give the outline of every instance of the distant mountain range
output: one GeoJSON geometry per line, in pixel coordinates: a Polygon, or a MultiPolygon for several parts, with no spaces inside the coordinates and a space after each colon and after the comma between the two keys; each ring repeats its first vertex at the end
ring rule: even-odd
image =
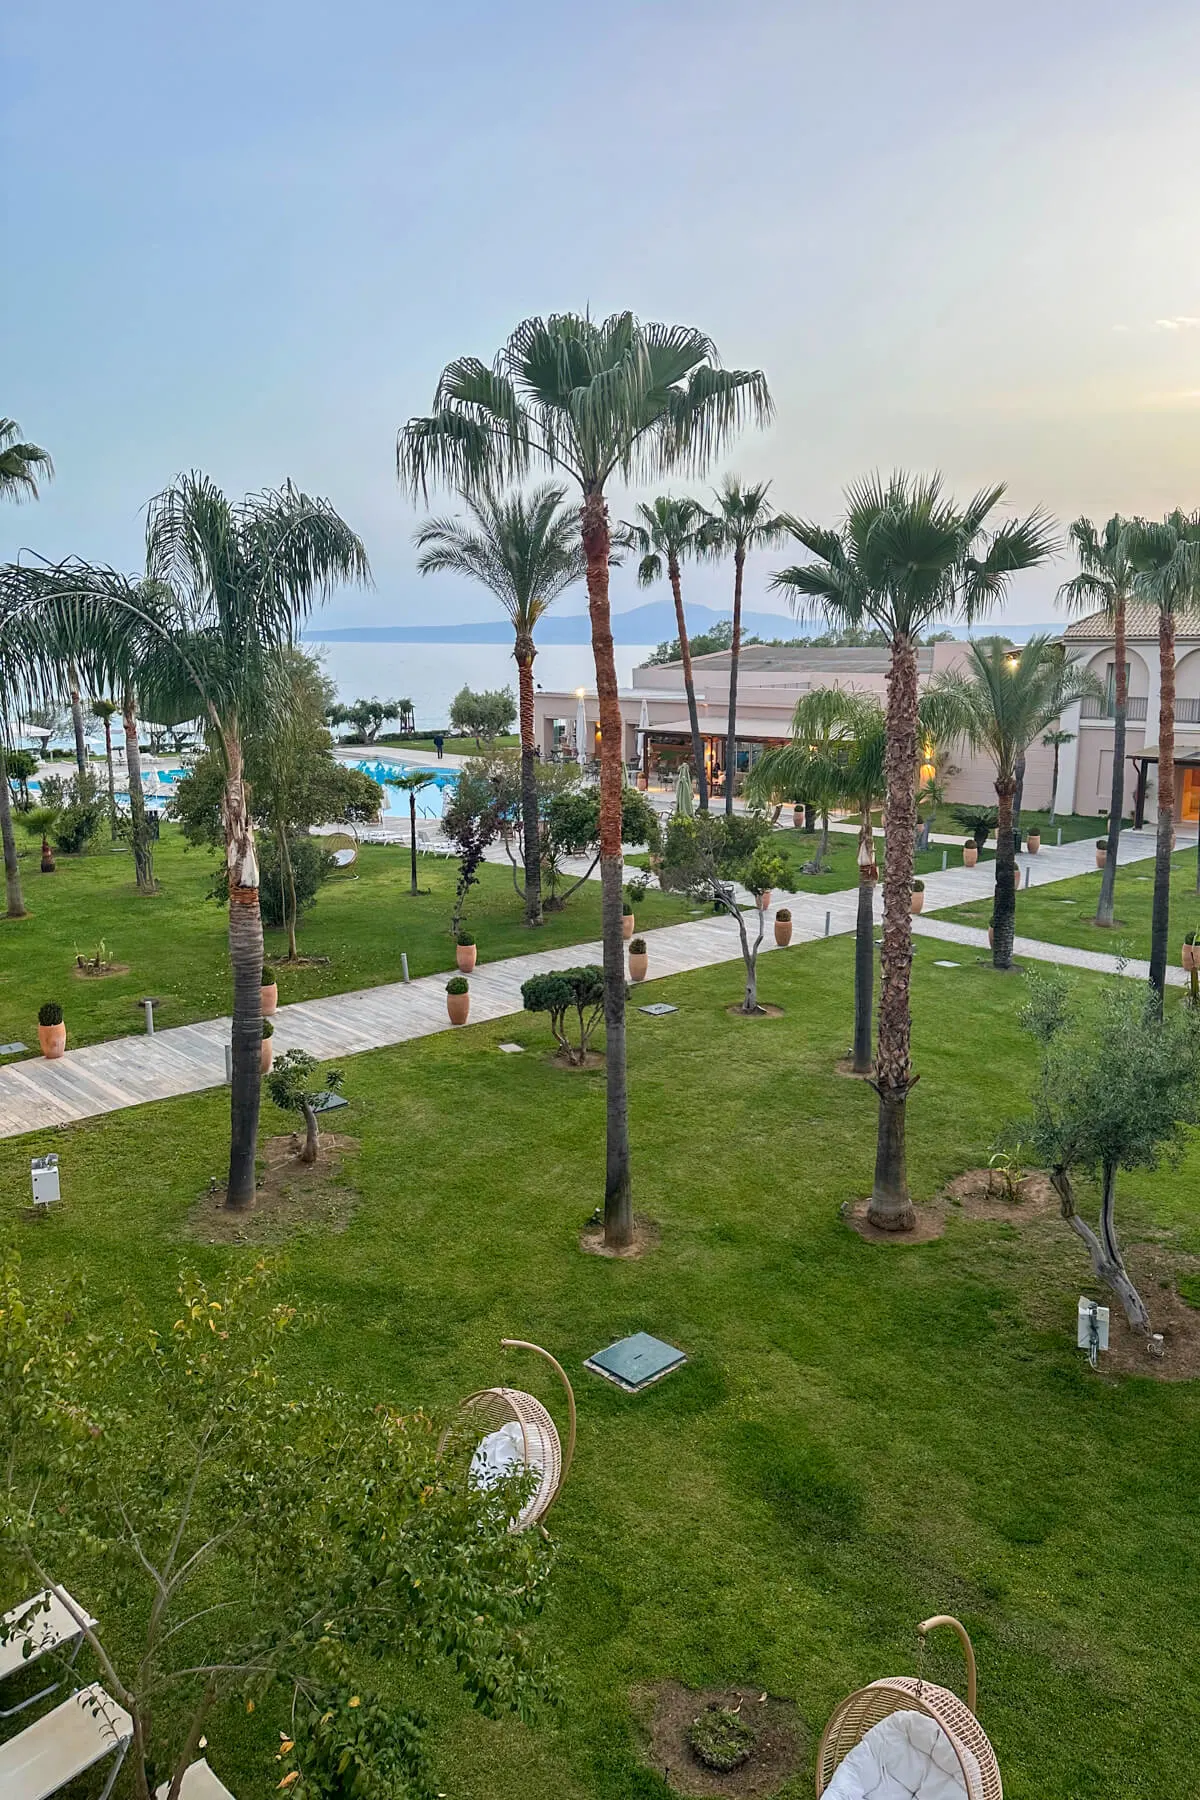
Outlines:
{"type": "MultiPolygon", "coordinates": [[[[513,629],[503,618],[457,624],[311,629],[304,633],[306,641],[317,643],[391,643],[510,644],[513,629]]],[[[653,601],[612,616],[614,639],[622,645],[654,645],[677,636],[674,608],[670,601],[653,601]]],[[[590,626],[587,614],[551,614],[538,626],[538,642],[545,646],[572,646],[590,644],[590,626]]],[[[819,634],[820,624],[800,625],[785,614],[743,612],[743,633],[768,640],[819,634]]],[[[700,605],[686,606],[689,633],[707,632],[731,615],[700,605]]],[[[1023,641],[1036,632],[1062,629],[1052,624],[1002,626],[998,623],[977,628],[982,631],[1003,629],[1013,640],[1023,641]]],[[[967,629],[959,627],[954,634],[965,638],[967,629]]]]}

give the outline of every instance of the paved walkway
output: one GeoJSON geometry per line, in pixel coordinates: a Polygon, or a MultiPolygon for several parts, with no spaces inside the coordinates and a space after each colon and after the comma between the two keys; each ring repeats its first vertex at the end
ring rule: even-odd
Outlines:
{"type": "MultiPolygon", "coordinates": [[[[0,1138],[223,1085],[231,1021],[224,1017],[188,1026],[86,1046],[56,1060],[33,1059],[0,1067],[0,1138]]],[[[444,988],[449,970],[412,981],[340,994],[281,1008],[275,1016],[277,1052],[299,1046],[324,1062],[448,1030],[444,988]]],[[[471,1021],[491,1020],[521,1012],[520,986],[530,976],[562,965],[567,954],[576,963],[602,960],[602,945],[597,941],[481,964],[471,977],[471,1021]]],[[[731,919],[715,916],[645,932],[651,977],[677,974],[739,959],[738,934],[731,919]]],[[[858,891],[849,888],[825,895],[777,896],[793,913],[793,943],[854,931],[858,891]]],[[[926,909],[954,906],[992,893],[994,864],[954,868],[926,877],[926,909]]],[[[1016,948],[1020,957],[1146,978],[1147,966],[1092,952],[1018,938],[1016,948]]],[[[1033,885],[1041,885],[1095,868],[1091,839],[1017,859],[1033,885]]],[[[973,948],[986,948],[986,932],[929,917],[928,911],[914,923],[919,935],[973,948]]],[[[1122,864],[1154,855],[1152,831],[1122,833],[1122,864]]],[[[774,951],[773,933],[768,928],[761,953],[774,951]]],[[[1182,969],[1169,972],[1173,981],[1183,981],[1182,969]]]]}

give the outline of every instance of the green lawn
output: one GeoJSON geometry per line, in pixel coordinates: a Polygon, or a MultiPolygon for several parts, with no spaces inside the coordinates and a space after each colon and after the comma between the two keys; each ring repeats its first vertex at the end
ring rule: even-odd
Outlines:
{"type": "MultiPolygon", "coordinates": [[[[1062,842],[1067,843],[1090,837],[1094,839],[1107,832],[1107,816],[1090,816],[1059,813],[1053,825],[1049,823],[1049,812],[1022,808],[1021,827],[1023,833],[1034,827],[1041,829],[1044,844],[1053,845],[1061,828],[1062,842]]],[[[962,826],[953,816],[949,807],[942,807],[936,812],[934,827],[936,833],[963,837],[967,835],[962,826]]],[[[995,840],[993,833],[989,841],[993,848],[995,840]]]]}
{"type": "MultiPolygon", "coordinates": [[[[151,898],[137,896],[128,853],[101,851],[81,858],[59,857],[56,874],[42,876],[35,855],[22,858],[25,897],[32,916],[22,921],[0,920],[0,1041],[36,1042],[36,1010],[47,999],[63,1004],[71,1043],[75,1046],[144,1029],[141,995],[163,999],[155,1021],[165,1027],[223,1014],[231,1005],[225,912],[205,897],[213,881],[214,854],[186,848],[178,829],[167,826],[156,849],[155,866],[162,892],[151,898]],[[129,965],[129,973],[97,981],[72,975],[76,952],[90,956],[103,939],[108,960],[129,965]]],[[[428,856],[419,857],[419,897],[410,896],[408,849],[365,845],[354,875],[332,875],[300,927],[301,955],[329,958],[328,963],[279,971],[281,1004],[401,979],[400,953],[406,951],[413,976],[435,972],[455,962],[449,932],[458,863],[428,856]]],[[[526,930],[508,867],[487,864],[467,903],[466,921],[478,939],[481,962],[590,939],[600,934],[600,886],[590,881],[537,933],[526,930]]],[[[640,924],[648,929],[690,917],[686,901],[652,891],[639,909],[640,924]]],[[[283,957],[287,943],[278,932],[267,932],[268,957],[283,957]]]]}
{"type": "MultiPolygon", "coordinates": [[[[412,735],[385,733],[376,738],[372,744],[361,746],[367,752],[379,747],[399,748],[424,751],[436,755],[436,748],[431,735],[412,735]]],[[[448,753],[461,756],[470,756],[477,753],[478,748],[473,737],[452,735],[447,731],[443,748],[448,753]]],[[[498,735],[490,741],[490,748],[517,748],[521,740],[516,734],[498,735]]],[[[350,740],[344,738],[341,742],[342,747],[349,747],[350,740]]]]}
{"type": "MultiPolygon", "coordinates": [[[[789,829],[772,835],[771,845],[788,858],[795,872],[795,891],[828,893],[856,886],[858,881],[857,837],[843,832],[831,832],[828,859],[830,868],[821,874],[807,875],[800,872],[804,863],[815,857],[819,836],[789,829]]],[[[960,867],[962,862],[961,850],[948,846],[934,846],[928,851],[919,853],[915,859],[915,874],[922,876],[941,870],[946,854],[948,867],[960,867]]],[[[993,849],[987,849],[979,860],[984,861],[993,858],[993,849]]],[[[882,856],[882,839],[876,839],[876,854],[882,856]]]]}
{"type": "MultiPolygon", "coordinates": [[[[1118,867],[1115,896],[1116,923],[1110,930],[1094,924],[1101,880],[1099,870],[1018,893],[1017,930],[1021,936],[1139,959],[1149,959],[1154,862],[1149,858],[1118,867]]],[[[1172,859],[1170,956],[1177,961],[1185,932],[1200,928],[1200,898],[1196,891],[1196,851],[1192,848],[1177,852],[1172,859]]],[[[986,927],[991,919],[992,901],[990,897],[939,911],[937,916],[957,923],[986,927]]]]}
{"type": "MultiPolygon", "coordinates": [[[[297,1241],[289,1281],[321,1314],[284,1377],[333,1381],[369,1399],[441,1409],[484,1382],[521,1375],[554,1400],[528,1365],[500,1361],[501,1334],[539,1339],[561,1358],[579,1386],[580,1434],[575,1471],[552,1521],[558,1548],[550,1604],[537,1631],[561,1672],[561,1703],[530,1727],[478,1719],[439,1681],[417,1689],[432,1716],[440,1786],[457,1800],[667,1800],[668,1789],[638,1761],[630,1690],[667,1677],[699,1687],[743,1680],[796,1701],[813,1743],[837,1698],[867,1679],[915,1669],[914,1621],[944,1608],[965,1618],[980,1656],[980,1714],[998,1750],[1008,1800],[1194,1800],[1200,1675],[1194,1654],[1198,1409],[1193,1385],[1093,1375],[1074,1346],[1076,1295],[1091,1288],[1081,1249],[1057,1219],[986,1225],[953,1215],[944,1239],[918,1247],[870,1247],[838,1220],[838,1207],[868,1190],[876,1143],[874,1095],[832,1070],[851,1033],[852,945],[836,939],[767,958],[760,986],[785,1016],[745,1022],[725,1012],[742,987],[737,963],[650,986],[682,1009],[664,1020],[630,1013],[631,1114],[637,1206],[662,1224],[662,1244],[641,1263],[582,1256],[576,1235],[603,1191],[603,1074],[566,1074],[548,1060],[545,1021],[519,1016],[347,1061],[345,1129],[359,1136],[359,1209],[346,1232],[297,1241]],[[588,1352],[643,1327],[684,1347],[689,1365],[641,1397],[628,1398],[581,1369],[588,1352]],[[495,1053],[502,1038],[526,1045],[523,1057],[495,1053]]],[[[183,1238],[189,1207],[224,1158],[228,1099],[221,1091],[0,1145],[0,1201],[33,1279],[86,1273],[94,1307],[116,1311],[130,1289],[169,1322],[173,1268],[184,1255],[211,1272],[223,1257],[183,1238]],[[21,1222],[31,1154],[51,1147],[61,1155],[64,1208],[36,1228],[21,1222]]],[[[915,959],[915,1060],[922,1077],[910,1103],[910,1175],[918,1199],[987,1157],[996,1127],[1023,1101],[1034,1057],[1015,1025],[1023,984],[972,963],[941,970],[926,943],[915,959]]],[[[280,1776],[273,1756],[288,1708],[282,1695],[213,1717],[207,1754],[240,1800],[267,1800],[280,1776]]],[[[1127,1239],[1157,1230],[1200,1252],[1194,1149],[1178,1171],[1122,1176],[1121,1216],[1127,1239]]],[[[82,1561],[59,1575],[116,1630],[123,1606],[108,1572],[82,1561]]],[[[931,1646],[927,1674],[958,1682],[955,1652],[931,1646]]],[[[812,1793],[809,1765],[786,1788],[790,1800],[812,1793]]],[[[264,1135],[291,1124],[265,1108],[264,1135]]]]}

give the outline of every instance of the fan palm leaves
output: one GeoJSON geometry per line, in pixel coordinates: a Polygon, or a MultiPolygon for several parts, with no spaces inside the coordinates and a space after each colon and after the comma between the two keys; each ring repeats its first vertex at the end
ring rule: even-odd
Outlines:
{"type": "Polygon", "coordinates": [[[964,505],[945,492],[940,477],[899,473],[869,476],[847,490],[845,515],[836,529],[789,517],[783,523],[812,560],[778,572],[770,583],[803,615],[823,614],[843,626],[873,626],[884,633],[890,648],[887,712],[885,831],[888,853],[885,873],[882,973],[875,1080],[880,1102],[875,1177],[867,1216],[884,1229],[907,1230],[915,1224],[906,1175],[905,1106],[912,1083],[910,989],[912,949],[911,905],[919,744],[916,646],[920,635],[942,617],[973,619],[1002,598],[1014,573],[1045,561],[1056,543],[1050,520],[1040,512],[993,527],[990,522],[1005,490],[1002,485],[981,491],[964,505]]]}
{"type": "Polygon", "coordinates": [[[734,582],[725,773],[725,811],[732,816],[736,766],[736,707],[741,644],[741,619],[745,561],[749,552],[779,540],[786,533],[785,521],[775,513],[768,499],[770,482],[744,485],[735,477],[728,475],[715,495],[715,508],[711,511],[703,538],[705,553],[714,557],[732,556],[734,568],[734,582]]]}
{"type": "Polygon", "coordinates": [[[578,509],[564,507],[565,487],[545,484],[528,495],[519,492],[502,499],[485,485],[476,496],[463,495],[467,518],[443,517],[426,520],[415,535],[420,573],[451,572],[477,581],[498,600],[513,624],[519,684],[525,919],[530,927],[542,925],[540,825],[535,760],[533,663],[536,655],[534,629],[556,599],[586,574],[586,561],[580,540],[578,509]]]}
{"type": "Polygon", "coordinates": [[[763,372],[722,369],[710,338],[689,326],[644,323],[625,311],[600,321],[573,313],[531,318],[519,323],[490,365],[471,356],[449,363],[438,380],[430,414],[408,420],[397,439],[397,474],[416,497],[435,482],[472,494],[522,479],[534,466],[557,471],[577,483],[601,730],[601,834],[607,1083],[605,1237],[611,1247],[632,1241],[633,1216],[627,1117],[625,1043],[625,971],[622,932],[621,800],[623,789],[623,737],[609,605],[609,566],[612,544],[605,491],[609,478],[650,479],[672,471],[702,473],[740,426],[769,419],[772,407],[763,372]]]}
{"type": "Polygon", "coordinates": [[[1080,571],[1057,590],[1060,603],[1075,613],[1104,612],[1114,635],[1114,728],[1112,784],[1107,848],[1095,923],[1110,929],[1114,922],[1115,882],[1119,841],[1125,805],[1125,752],[1128,704],[1127,607],[1133,591],[1134,571],[1128,552],[1125,520],[1116,514],[1100,529],[1085,515],[1075,520],[1068,529],[1068,544],[1078,559],[1080,571]]]}
{"type": "Polygon", "coordinates": [[[701,813],[708,811],[708,791],[703,748],[700,733],[691,652],[682,595],[681,564],[684,559],[701,551],[709,517],[696,499],[664,495],[637,506],[635,519],[623,525],[624,536],[639,558],[638,585],[649,587],[667,575],[672,593],[689,716],[693,762],[696,772],[701,813]]]}
{"type": "Polygon", "coordinates": [[[39,498],[39,481],[52,479],[55,471],[50,453],[36,444],[21,441],[19,425],[13,420],[0,417],[0,498],[16,502],[39,498]]]}

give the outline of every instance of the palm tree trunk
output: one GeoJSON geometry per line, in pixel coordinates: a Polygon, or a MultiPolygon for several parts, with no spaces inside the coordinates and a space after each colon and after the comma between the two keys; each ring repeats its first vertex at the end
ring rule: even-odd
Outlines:
{"type": "Polygon", "coordinates": [[[262,1030],[261,980],[264,957],[258,869],[253,830],[244,788],[242,751],[236,728],[225,729],[227,772],[222,807],[229,885],[229,943],[233,977],[231,1144],[225,1206],[236,1211],[252,1207],[255,1197],[255,1162],[261,1087],[262,1030]]]}
{"type": "Polygon", "coordinates": [[[689,716],[693,756],[699,793],[699,811],[708,812],[708,788],[703,749],[699,728],[691,652],[681,591],[680,568],[677,560],[673,555],[668,562],[668,571],[674,604],[689,716]]]}
{"type": "Polygon", "coordinates": [[[131,690],[125,695],[122,708],[126,755],[127,779],[130,800],[131,832],[137,893],[152,896],[156,891],[153,867],[153,851],[148,829],[141,778],[140,754],[134,696],[131,690]]]}
{"type": "Polygon", "coordinates": [[[918,686],[915,648],[909,635],[898,632],[893,639],[887,684],[884,830],[885,844],[881,983],[874,1085],[880,1099],[875,1174],[867,1215],[870,1223],[893,1232],[913,1229],[916,1220],[907,1185],[905,1132],[906,1098],[913,1084],[910,1055],[911,1038],[912,886],[915,828],[915,791],[918,757],[918,686]]]}
{"type": "Polygon", "coordinates": [[[1158,816],[1151,933],[1150,984],[1158,1014],[1162,1013],[1168,945],[1171,861],[1174,830],[1175,640],[1175,620],[1172,614],[1164,610],[1159,615],[1160,696],[1158,784],[1158,816]]]}
{"type": "Polygon", "coordinates": [[[601,490],[586,493],[582,513],[582,541],[587,563],[587,588],[601,727],[600,842],[606,1046],[606,1168],[604,1214],[606,1246],[625,1247],[633,1240],[632,1190],[626,1090],[625,965],[622,920],[622,799],[624,784],[622,762],[623,723],[619,703],[609,600],[609,563],[611,544],[607,505],[601,490]]]}
{"type": "Polygon", "coordinates": [[[1019,830],[1021,812],[1023,800],[1023,789],[1026,766],[1026,752],[1022,749],[1016,757],[1015,766],[1015,781],[1013,801],[1013,827],[1014,835],[1019,830]]]}
{"type": "Polygon", "coordinates": [[[19,864],[14,835],[8,774],[2,745],[0,748],[0,836],[2,840],[6,890],[6,916],[12,920],[28,916],[24,906],[19,864]]]}
{"type": "Polygon", "coordinates": [[[733,794],[736,769],[736,706],[741,637],[741,614],[745,549],[739,545],[734,554],[735,577],[732,638],[731,642],[725,784],[725,812],[731,816],[733,812],[733,794]]]}
{"type": "Polygon", "coordinates": [[[1060,759],[1060,745],[1056,740],[1053,746],[1052,779],[1052,787],[1051,800],[1048,818],[1048,825],[1053,826],[1056,822],[1056,808],[1059,779],[1060,759]]]}
{"type": "Polygon", "coordinates": [[[1015,779],[1005,778],[996,780],[995,786],[998,800],[998,814],[993,915],[993,966],[1001,971],[1012,969],[1016,905],[1016,870],[1014,844],[1014,801],[1015,779]]]}
{"type": "Polygon", "coordinates": [[[518,637],[515,653],[518,668],[521,753],[521,786],[525,919],[526,927],[540,927],[543,923],[540,863],[540,827],[535,758],[533,661],[536,654],[532,639],[518,637]]]}
{"type": "Polygon", "coordinates": [[[106,714],[104,720],[106,765],[110,821],[110,835],[113,842],[117,839],[117,815],[115,793],[115,781],[112,750],[111,715],[106,714]]]}
{"type": "Polygon", "coordinates": [[[855,948],[854,1032],[852,1059],[854,1073],[869,1076],[873,1068],[871,1047],[874,975],[874,942],[873,895],[878,872],[874,862],[860,866],[855,948]]]}
{"type": "Polygon", "coordinates": [[[88,757],[85,738],[78,670],[72,661],[69,672],[71,709],[75,742],[75,753],[78,772],[82,774],[87,770],[88,757]]]}
{"type": "Polygon", "coordinates": [[[413,898],[418,895],[417,829],[416,800],[415,790],[410,789],[409,794],[410,820],[410,891],[413,898]]]}
{"type": "Polygon", "coordinates": [[[1119,596],[1114,607],[1114,632],[1115,648],[1114,741],[1109,833],[1096,920],[1097,925],[1110,928],[1114,925],[1115,879],[1124,804],[1124,772],[1128,695],[1126,640],[1126,610],[1124,596],[1119,596]]]}

